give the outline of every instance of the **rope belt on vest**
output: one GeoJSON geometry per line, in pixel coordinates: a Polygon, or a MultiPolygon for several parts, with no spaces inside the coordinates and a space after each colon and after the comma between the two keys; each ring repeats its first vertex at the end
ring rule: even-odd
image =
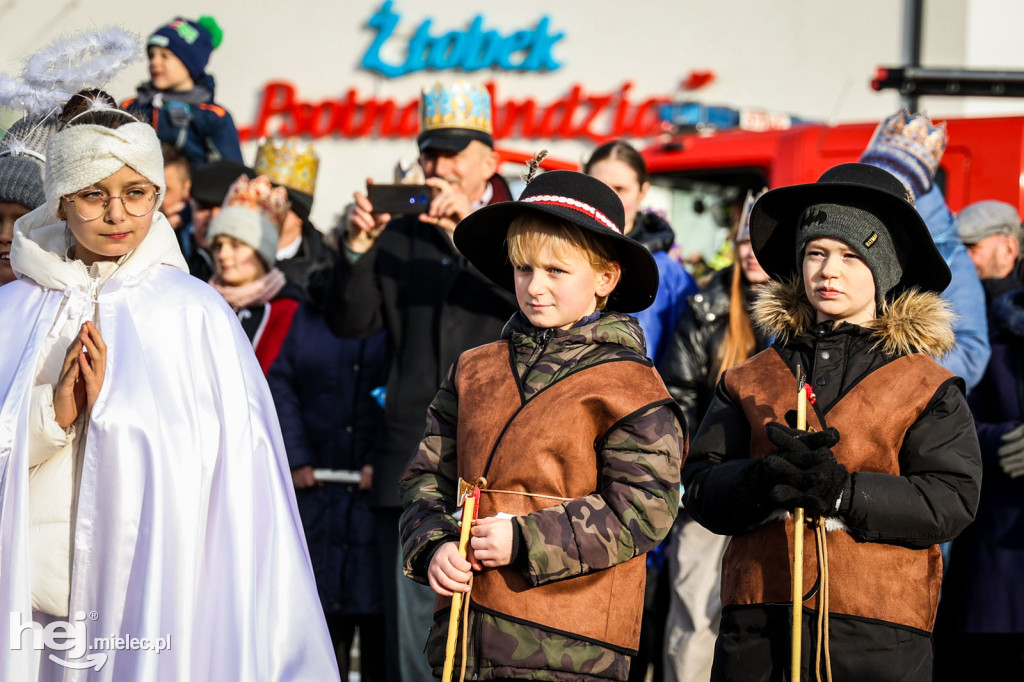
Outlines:
{"type": "Polygon", "coordinates": [[[498,490],[494,489],[481,489],[480,493],[501,494],[507,494],[516,495],[539,498],[555,500],[564,502],[569,501],[574,498],[568,498],[536,493],[532,493],[521,491],[498,490]]]}

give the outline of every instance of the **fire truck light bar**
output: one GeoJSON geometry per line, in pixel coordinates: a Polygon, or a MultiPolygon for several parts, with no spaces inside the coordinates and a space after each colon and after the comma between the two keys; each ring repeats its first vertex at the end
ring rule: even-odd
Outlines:
{"type": "Polygon", "coordinates": [[[911,67],[879,67],[871,83],[872,90],[880,91],[886,89],[897,89],[902,95],[928,96],[1024,97],[1024,72],[1010,71],[992,71],[911,67]]]}

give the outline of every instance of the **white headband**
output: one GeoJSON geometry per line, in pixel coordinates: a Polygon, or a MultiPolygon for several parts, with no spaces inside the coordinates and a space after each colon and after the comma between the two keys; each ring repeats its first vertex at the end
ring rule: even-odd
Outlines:
{"type": "MultiPolygon", "coordinates": [[[[120,170],[124,166],[129,166],[161,190],[165,189],[163,156],[158,138],[152,127],[142,122],[132,122],[115,129],[93,124],[86,124],[70,126],[52,136],[48,144],[44,187],[47,206],[56,218],[61,197],[88,187],[120,170]]],[[[157,209],[162,201],[162,195],[158,198],[157,209]]]]}

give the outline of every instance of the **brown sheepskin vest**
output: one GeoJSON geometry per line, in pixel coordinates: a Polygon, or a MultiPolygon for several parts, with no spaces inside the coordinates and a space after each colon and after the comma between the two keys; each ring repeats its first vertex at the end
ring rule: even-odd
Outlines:
{"type": "MultiPolygon", "coordinates": [[[[934,626],[942,571],[941,553],[937,545],[922,550],[877,542],[859,542],[843,529],[827,532],[830,613],[844,614],[896,623],[930,632],[934,626]]],[[[897,359],[871,373],[833,406],[826,416],[827,425],[838,429],[841,441],[832,449],[836,457],[851,472],[876,472],[899,476],[898,454],[906,431],[920,416],[943,382],[954,376],[923,354],[913,354],[897,359]]],[[[723,561],[722,596],[723,606],[791,602],[793,526],[792,515],[784,519],[771,520],[731,540],[723,561]]],[[[725,385],[731,397],[741,406],[752,428],[750,457],[763,457],[776,449],[767,439],[765,425],[771,421],[786,423],[785,414],[796,409],[797,396],[795,375],[774,350],[768,350],[725,373],[725,385]]],[[[804,530],[803,595],[809,592],[819,578],[813,530],[809,524],[804,530]]],[[[823,425],[810,405],[807,411],[807,427],[820,430],[823,425]]],[[[817,609],[817,592],[804,605],[817,609]]]]}
{"type": "MultiPolygon", "coordinates": [[[[526,492],[570,499],[586,496],[599,490],[602,468],[595,448],[619,421],[652,405],[672,400],[655,369],[634,361],[613,361],[588,367],[551,384],[525,403],[518,387],[507,342],[489,344],[463,353],[454,378],[461,406],[491,405],[493,409],[460,409],[457,437],[459,474],[465,481],[486,475],[488,489],[526,492]]],[[[509,567],[485,570],[474,578],[471,601],[485,609],[571,636],[634,652],[638,646],[644,593],[645,558],[643,554],[608,569],[532,587],[520,571],[509,567]]],[[[479,512],[480,518],[503,512],[517,516],[562,503],[555,499],[503,493],[482,493],[479,512]]]]}

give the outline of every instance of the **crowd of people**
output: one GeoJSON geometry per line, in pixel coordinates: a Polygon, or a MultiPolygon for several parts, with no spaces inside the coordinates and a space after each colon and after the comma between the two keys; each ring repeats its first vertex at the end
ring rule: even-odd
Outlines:
{"type": "Polygon", "coordinates": [[[356,639],[363,682],[416,682],[454,673],[464,680],[790,680],[791,650],[799,641],[801,678],[950,681],[967,675],[967,649],[985,646],[992,667],[1020,663],[994,636],[1024,633],[1024,600],[1014,581],[1024,562],[1020,524],[1024,478],[1024,235],[1017,206],[986,199],[952,213],[935,178],[948,140],[945,127],[904,109],[882,120],[857,162],[834,166],[812,184],[751,188],[732,206],[731,263],[698,278],[671,254],[684,236],[644,204],[650,183],[643,155],[623,139],[594,148],[579,171],[543,171],[539,153],[517,193],[502,175],[492,133],[490,95],[479,84],[438,82],[422,91],[417,170],[401,181],[423,185],[429,199],[420,213],[385,213],[359,190],[330,235],[309,222],[320,161],[313,146],[296,139],[262,141],[252,165],[245,164],[230,113],[216,102],[208,62],[223,35],[215,20],[176,18],[147,37],[150,79],[120,105],[95,82],[50,111],[29,111],[0,139],[0,347],[0,612],[0,640],[13,643],[0,658],[2,679],[59,680],[80,667],[75,647],[40,649],[37,634],[90,613],[90,630],[172,641],[168,651],[112,650],[80,679],[348,680],[356,639]]]}

